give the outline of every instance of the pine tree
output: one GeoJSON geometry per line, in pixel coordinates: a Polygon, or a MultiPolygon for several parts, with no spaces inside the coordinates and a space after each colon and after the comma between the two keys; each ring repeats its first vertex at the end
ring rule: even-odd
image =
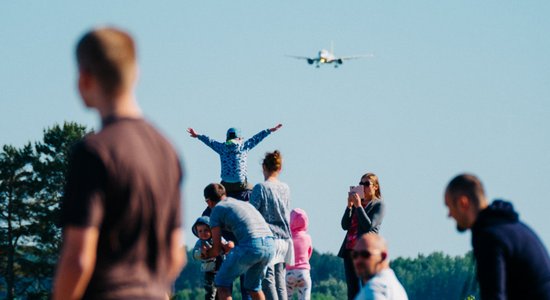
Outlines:
{"type": "Polygon", "coordinates": [[[65,122],[62,126],[58,125],[45,129],[42,141],[26,145],[20,149],[7,145],[3,147],[3,151],[0,155],[0,253],[1,275],[5,278],[7,299],[14,299],[14,295],[25,295],[36,298],[46,298],[49,292],[61,241],[61,231],[58,225],[60,209],[59,205],[63,192],[68,164],[69,154],[73,144],[82,138],[87,132],[86,127],[78,124],[65,122]]]}

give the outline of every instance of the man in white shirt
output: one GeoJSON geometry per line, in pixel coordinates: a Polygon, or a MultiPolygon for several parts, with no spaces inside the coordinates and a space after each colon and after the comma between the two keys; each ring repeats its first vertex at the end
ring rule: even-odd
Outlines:
{"type": "Polygon", "coordinates": [[[358,239],[352,255],[353,260],[356,273],[362,280],[363,287],[354,300],[409,300],[405,290],[398,280],[393,271],[389,265],[388,252],[386,243],[383,238],[376,234],[365,234],[358,239]]]}

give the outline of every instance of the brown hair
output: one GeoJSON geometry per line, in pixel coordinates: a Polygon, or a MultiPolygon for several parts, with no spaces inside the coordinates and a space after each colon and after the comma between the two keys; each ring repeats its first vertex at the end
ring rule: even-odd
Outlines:
{"type": "Polygon", "coordinates": [[[274,152],[270,152],[266,153],[265,157],[262,164],[268,172],[273,172],[281,170],[282,166],[282,157],[279,151],[275,150],[274,152]]]}
{"type": "Polygon", "coordinates": [[[446,192],[450,195],[452,200],[455,201],[458,197],[463,195],[470,199],[475,206],[479,208],[482,202],[485,198],[485,192],[483,186],[481,182],[475,175],[469,174],[460,174],[452,179],[449,183],[447,187],[446,192]]]}
{"type": "Polygon", "coordinates": [[[76,55],[78,66],[81,72],[85,72],[90,74],[96,78],[107,96],[114,96],[125,88],[130,86],[135,79],[137,70],[136,53],[134,42],[131,36],[127,33],[115,28],[107,27],[95,29],[85,34],[78,43],[76,49],[76,55]]]}
{"type": "Polygon", "coordinates": [[[204,192],[204,198],[209,200],[215,203],[218,203],[226,194],[226,192],[224,186],[220,184],[216,183],[212,183],[205,187],[204,192]]]}
{"type": "Polygon", "coordinates": [[[381,200],[382,198],[381,193],[381,189],[379,184],[379,180],[377,176],[373,173],[365,173],[361,178],[361,179],[368,178],[369,181],[377,187],[377,189],[375,193],[375,198],[381,200]]]}

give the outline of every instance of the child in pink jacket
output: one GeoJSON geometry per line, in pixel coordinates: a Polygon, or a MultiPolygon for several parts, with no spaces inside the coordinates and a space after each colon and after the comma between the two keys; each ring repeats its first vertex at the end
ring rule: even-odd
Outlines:
{"type": "Polygon", "coordinates": [[[290,227],[294,246],[295,264],[292,266],[287,266],[286,280],[288,299],[292,299],[294,292],[297,291],[299,300],[309,300],[311,295],[311,286],[310,267],[309,260],[312,254],[312,243],[310,235],[306,232],[308,225],[308,218],[306,212],[299,208],[292,210],[290,216],[290,227]]]}

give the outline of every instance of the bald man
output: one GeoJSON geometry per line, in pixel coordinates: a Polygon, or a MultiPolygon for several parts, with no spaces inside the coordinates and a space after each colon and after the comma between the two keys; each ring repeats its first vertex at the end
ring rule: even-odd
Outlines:
{"type": "Polygon", "coordinates": [[[409,300],[405,290],[395,275],[389,264],[387,245],[383,238],[376,234],[364,234],[357,242],[352,254],[355,270],[358,276],[362,281],[363,287],[354,300],[409,300]]]}

